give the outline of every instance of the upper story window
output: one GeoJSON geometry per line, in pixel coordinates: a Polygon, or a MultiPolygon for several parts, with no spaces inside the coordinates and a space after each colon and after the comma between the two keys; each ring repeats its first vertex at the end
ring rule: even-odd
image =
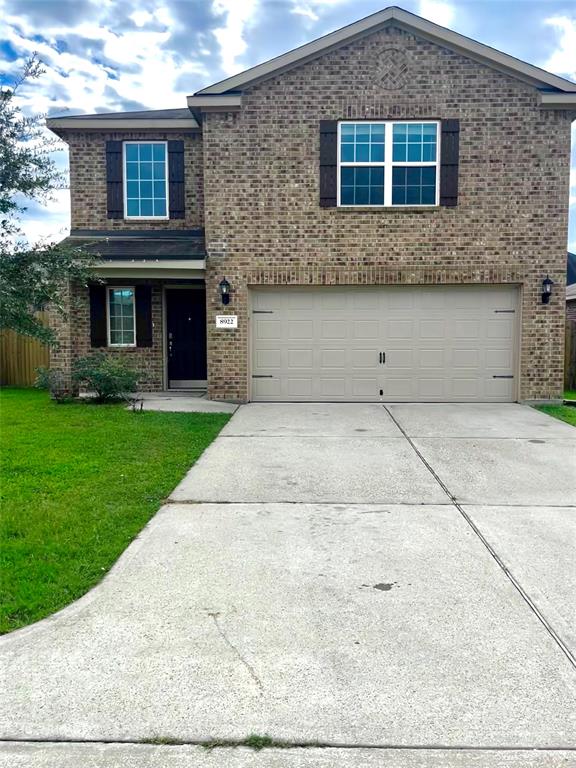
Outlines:
{"type": "Polygon", "coordinates": [[[338,134],[338,206],[436,206],[439,201],[439,175],[438,170],[439,148],[439,121],[410,122],[402,121],[340,122],[338,134]]]}
{"type": "Polygon", "coordinates": [[[124,209],[126,218],[143,218],[147,219],[154,218],[167,219],[168,212],[167,143],[163,141],[157,142],[124,142],[124,209]]]}
{"type": "Polygon", "coordinates": [[[136,346],[135,312],[135,292],[133,287],[107,287],[108,346],[136,346]]]}

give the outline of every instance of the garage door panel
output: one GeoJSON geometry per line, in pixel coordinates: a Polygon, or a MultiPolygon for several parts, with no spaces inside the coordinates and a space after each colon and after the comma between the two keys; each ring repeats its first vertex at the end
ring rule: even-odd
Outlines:
{"type": "Polygon", "coordinates": [[[252,398],[256,400],[401,401],[509,401],[515,399],[517,354],[518,292],[515,287],[493,286],[426,286],[336,287],[307,289],[273,288],[253,291],[252,340],[252,398]],[[385,355],[385,364],[380,363],[382,351],[385,355]]]}
{"type": "Polygon", "coordinates": [[[353,332],[352,337],[358,340],[373,340],[381,338],[380,323],[378,320],[353,320],[352,323],[353,332]]]}

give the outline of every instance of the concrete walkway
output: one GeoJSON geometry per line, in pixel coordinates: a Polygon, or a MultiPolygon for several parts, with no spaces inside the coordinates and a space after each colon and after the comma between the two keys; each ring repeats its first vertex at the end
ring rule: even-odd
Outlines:
{"type": "Polygon", "coordinates": [[[4,694],[0,703],[1,736],[0,765],[51,768],[71,766],[228,766],[232,768],[345,766],[528,768],[576,765],[576,634],[574,630],[576,477],[576,429],[519,405],[251,405],[242,407],[99,587],[54,617],[5,638],[0,644],[4,694]],[[227,747],[207,752],[194,744],[216,739],[241,741],[254,732],[297,745],[314,742],[334,747],[252,751],[227,747]],[[177,739],[184,746],[105,745],[101,742],[140,742],[177,739]],[[24,739],[66,742],[62,744],[23,744],[24,739]]]}

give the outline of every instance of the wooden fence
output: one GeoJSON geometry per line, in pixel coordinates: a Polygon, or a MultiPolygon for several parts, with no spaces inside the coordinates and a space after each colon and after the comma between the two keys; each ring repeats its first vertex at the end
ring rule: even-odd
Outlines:
{"type": "MultiPolygon", "coordinates": [[[[33,386],[36,376],[35,369],[41,366],[49,366],[49,348],[36,340],[8,330],[0,332],[0,384],[7,386],[33,386]]],[[[38,317],[42,321],[47,323],[47,313],[39,313],[38,317]]]]}
{"type": "Polygon", "coordinates": [[[565,348],[565,389],[576,390],[576,320],[566,319],[566,325],[565,348]]]}

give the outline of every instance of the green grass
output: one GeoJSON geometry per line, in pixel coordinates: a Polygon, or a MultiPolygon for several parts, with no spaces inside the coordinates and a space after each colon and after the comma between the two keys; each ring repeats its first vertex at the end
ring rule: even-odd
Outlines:
{"type": "Polygon", "coordinates": [[[120,405],[54,404],[44,392],[20,389],[0,390],[1,463],[0,580],[0,633],[7,632],[45,617],[81,596],[101,579],[228,420],[228,414],[134,413],[120,405]]]}
{"type": "Polygon", "coordinates": [[[564,399],[575,400],[576,400],[576,390],[566,390],[564,393],[564,399]]]}
{"type": "Polygon", "coordinates": [[[537,406],[537,409],[553,417],[563,421],[571,425],[576,427],[576,407],[563,405],[544,405],[542,406],[537,406]]]}

